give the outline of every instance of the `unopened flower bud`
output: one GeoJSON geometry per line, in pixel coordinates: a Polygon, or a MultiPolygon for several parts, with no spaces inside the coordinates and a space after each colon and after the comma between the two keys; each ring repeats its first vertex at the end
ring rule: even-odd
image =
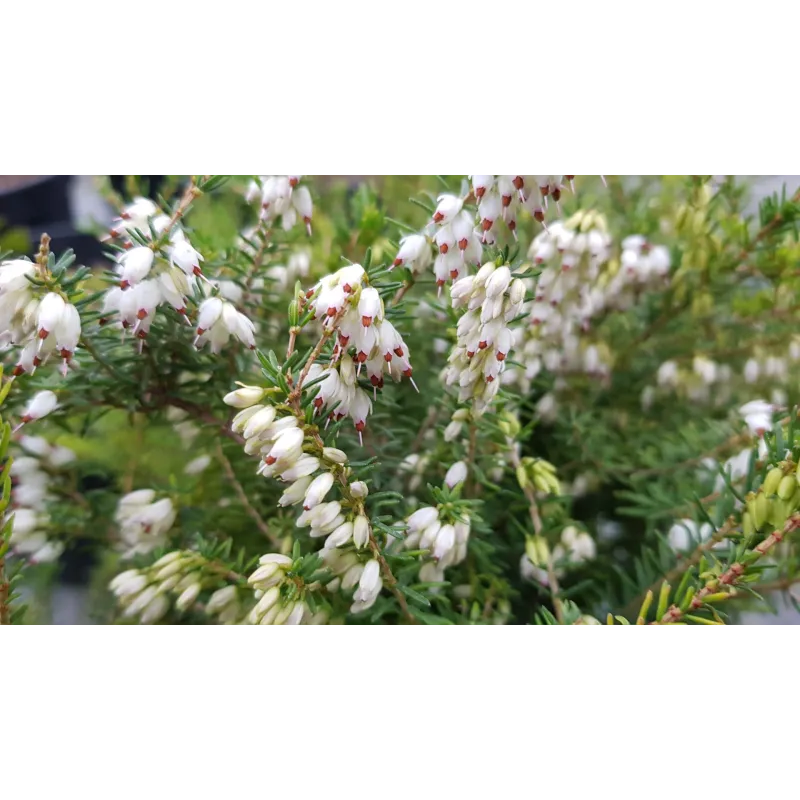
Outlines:
{"type": "Polygon", "coordinates": [[[250,407],[260,402],[266,393],[265,389],[255,386],[242,386],[242,387],[225,395],[224,402],[228,405],[242,409],[250,407]]]}
{"type": "Polygon", "coordinates": [[[332,487],[334,482],[334,476],[329,472],[325,472],[313,479],[305,495],[304,502],[304,509],[308,510],[320,504],[332,487]]]}
{"type": "Polygon", "coordinates": [[[468,472],[467,465],[462,461],[458,461],[451,466],[448,470],[445,477],[445,484],[451,489],[466,480],[468,472]]]}
{"type": "Polygon", "coordinates": [[[348,460],[347,454],[343,451],[339,449],[331,447],[323,447],[323,459],[339,464],[345,464],[348,460]]]}
{"type": "Polygon", "coordinates": [[[184,611],[193,605],[200,593],[201,589],[201,585],[199,582],[195,582],[184,590],[175,602],[176,609],[180,611],[184,611]]]}
{"type": "Polygon", "coordinates": [[[365,546],[369,540],[369,523],[366,517],[362,515],[356,517],[353,526],[353,539],[355,544],[359,549],[365,546]]]}
{"type": "Polygon", "coordinates": [[[362,481],[356,481],[350,484],[350,492],[354,497],[364,499],[368,494],[368,488],[366,483],[362,481]]]}

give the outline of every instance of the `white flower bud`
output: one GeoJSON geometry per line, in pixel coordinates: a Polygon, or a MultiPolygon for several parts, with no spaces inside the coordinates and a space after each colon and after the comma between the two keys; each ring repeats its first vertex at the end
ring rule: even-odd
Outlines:
{"type": "Polygon", "coordinates": [[[310,484],[305,496],[303,505],[305,510],[309,510],[314,507],[319,505],[332,487],[334,482],[334,476],[329,472],[325,472],[315,478],[310,484]]]}
{"type": "Polygon", "coordinates": [[[225,395],[224,402],[233,407],[242,409],[250,407],[260,402],[266,394],[266,390],[260,387],[252,386],[242,386],[242,387],[225,395]]]}
{"type": "Polygon", "coordinates": [[[364,567],[359,583],[359,591],[368,594],[372,592],[379,586],[380,578],[380,567],[379,562],[375,559],[371,559],[364,567]]]}
{"type": "Polygon", "coordinates": [[[37,325],[39,338],[44,339],[57,328],[66,310],[66,303],[60,295],[51,291],[43,298],[38,307],[37,318],[37,325]]]}
{"type": "Polygon", "coordinates": [[[349,488],[351,493],[354,497],[362,499],[368,496],[368,488],[366,483],[362,481],[356,481],[351,483],[349,488]]]}
{"type": "Polygon", "coordinates": [[[453,464],[446,473],[445,480],[445,484],[451,489],[466,480],[468,472],[467,465],[462,461],[458,461],[453,464]]]}
{"type": "Polygon", "coordinates": [[[207,299],[200,305],[197,320],[197,329],[199,335],[211,328],[220,318],[223,312],[223,301],[218,297],[212,297],[207,299]]]}
{"type": "Polygon", "coordinates": [[[376,289],[369,287],[362,291],[358,306],[358,312],[361,318],[362,326],[367,327],[372,325],[373,320],[382,316],[382,305],[380,297],[376,289]]]}
{"type": "Polygon", "coordinates": [[[423,507],[411,514],[407,521],[408,533],[414,533],[420,531],[426,528],[438,519],[438,510],[434,507],[423,507]]]}
{"type": "Polygon", "coordinates": [[[323,459],[330,461],[334,463],[343,464],[347,463],[348,459],[347,455],[340,449],[329,447],[323,447],[323,459]]]}
{"type": "Polygon", "coordinates": [[[329,535],[324,544],[324,549],[330,549],[340,547],[348,542],[352,538],[354,529],[354,524],[348,521],[341,524],[329,535]]]}
{"type": "Polygon", "coordinates": [[[237,600],[237,587],[229,585],[215,591],[211,596],[206,606],[206,612],[212,615],[218,613],[237,600]]]}
{"type": "Polygon", "coordinates": [[[122,267],[121,274],[121,287],[133,286],[143,280],[149,273],[152,267],[154,260],[154,253],[151,248],[143,246],[138,246],[126,251],[119,260],[122,267]]]}
{"type": "Polygon", "coordinates": [[[290,428],[281,432],[266,457],[265,462],[269,465],[273,464],[279,460],[292,461],[301,455],[304,438],[304,432],[298,428],[290,428]]]}
{"type": "Polygon", "coordinates": [[[175,606],[178,611],[184,611],[193,605],[200,593],[201,589],[201,585],[198,581],[192,584],[182,592],[175,602],[175,606]]]}
{"type": "Polygon", "coordinates": [[[448,554],[455,544],[455,527],[449,523],[441,526],[435,540],[433,554],[434,558],[440,560],[448,554]]]}
{"type": "Polygon", "coordinates": [[[285,490],[279,500],[279,506],[284,507],[297,504],[303,499],[305,494],[313,479],[310,475],[298,479],[292,483],[290,487],[285,490]]]}
{"type": "Polygon", "coordinates": [[[262,433],[268,429],[273,424],[276,414],[274,406],[264,406],[248,419],[243,429],[243,435],[245,439],[249,439],[262,433]]]}
{"type": "Polygon", "coordinates": [[[153,624],[162,618],[167,612],[169,608],[169,603],[165,595],[161,594],[150,601],[146,607],[142,612],[140,619],[142,624],[153,624]]]}
{"type": "Polygon", "coordinates": [[[508,266],[501,266],[496,269],[486,283],[486,293],[487,297],[492,298],[503,294],[509,286],[511,279],[511,273],[508,266]]]}
{"type": "Polygon", "coordinates": [[[302,455],[295,464],[282,472],[280,476],[283,481],[288,482],[310,475],[320,468],[320,462],[318,458],[308,455],[302,455]]]}
{"type": "Polygon", "coordinates": [[[187,463],[184,469],[184,474],[189,475],[196,475],[202,473],[211,464],[211,456],[206,454],[207,455],[201,455],[187,463]]]}
{"type": "Polygon", "coordinates": [[[447,194],[439,195],[437,207],[433,216],[433,221],[438,223],[445,224],[451,221],[461,210],[463,206],[463,200],[453,195],[447,194]]]}
{"type": "Polygon", "coordinates": [[[22,422],[27,423],[41,418],[48,415],[57,408],[58,404],[56,394],[46,389],[35,394],[24,409],[22,417],[22,422]]]}
{"type": "Polygon", "coordinates": [[[245,409],[236,414],[231,423],[231,430],[236,433],[241,433],[244,429],[249,419],[265,407],[262,405],[257,405],[245,409]]]}
{"type": "Polygon", "coordinates": [[[369,523],[366,517],[362,515],[358,515],[353,524],[353,539],[355,544],[359,549],[365,546],[369,540],[369,523]]]}

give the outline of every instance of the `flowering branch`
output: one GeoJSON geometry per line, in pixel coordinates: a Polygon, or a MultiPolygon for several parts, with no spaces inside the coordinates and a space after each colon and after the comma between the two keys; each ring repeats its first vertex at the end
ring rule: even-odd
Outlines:
{"type": "MultiPolygon", "coordinates": [[[[300,400],[303,384],[311,368],[327,342],[336,330],[336,327],[348,310],[350,301],[348,298],[340,311],[334,316],[330,328],[326,328],[308,358],[301,371],[294,388],[287,399],[300,425],[305,425],[305,416],[300,404],[300,400]]],[[[410,612],[405,597],[399,589],[397,581],[388,563],[382,553],[375,539],[371,524],[368,525],[369,546],[380,567],[385,584],[397,599],[401,612],[408,622],[413,624],[417,621],[410,612]]],[[[347,477],[342,470],[337,470],[336,474],[342,494],[359,515],[369,520],[362,498],[353,497],[347,477]]],[[[317,456],[322,456],[325,446],[316,426],[307,426],[306,431],[310,434],[315,446],[317,456]]]]}
{"type": "Polygon", "coordinates": [[[701,619],[689,615],[689,611],[697,610],[707,604],[725,600],[735,595],[735,586],[740,582],[748,567],[764,555],[800,526],[800,514],[794,514],[787,520],[782,529],[775,530],[754,548],[746,561],[737,561],[730,565],[720,577],[710,579],[699,591],[695,593],[686,607],[681,607],[673,604],[662,617],[650,624],[673,624],[689,616],[694,622],[701,619]]]}

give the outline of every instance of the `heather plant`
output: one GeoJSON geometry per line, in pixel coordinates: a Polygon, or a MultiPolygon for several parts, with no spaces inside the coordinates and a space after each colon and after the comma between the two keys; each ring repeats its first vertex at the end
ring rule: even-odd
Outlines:
{"type": "Polygon", "coordinates": [[[800,336],[795,333],[800,195],[767,198],[755,219],[747,217],[748,186],[732,178],[529,175],[475,175],[346,181],[293,176],[175,176],[155,198],[133,179],[126,198],[102,187],[119,212],[111,231],[97,231],[108,249],[108,269],[76,265],[73,253],[53,253],[45,234],[36,253],[0,256],[0,333],[3,349],[3,529],[0,547],[0,623],[25,619],[20,589],[57,579],[58,564],[78,548],[95,555],[93,613],[99,621],[200,624],[717,624],[794,599],[800,517],[795,365],[800,361],[800,336]]]}

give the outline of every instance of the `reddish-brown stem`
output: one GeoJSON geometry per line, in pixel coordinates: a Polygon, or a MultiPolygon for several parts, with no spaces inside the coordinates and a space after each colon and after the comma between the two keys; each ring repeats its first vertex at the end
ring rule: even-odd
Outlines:
{"type": "MultiPolygon", "coordinates": [[[[703,588],[694,595],[687,610],[681,610],[677,605],[672,605],[660,620],[657,620],[650,624],[670,624],[680,621],[688,612],[697,610],[703,606],[705,598],[720,591],[724,587],[734,587],[740,580],[746,570],[746,565],[735,561],[720,577],[708,581],[703,588]]],[[[760,557],[767,553],[788,535],[800,526],[800,514],[795,514],[787,520],[782,529],[774,531],[755,547],[752,550],[760,557]]]]}

